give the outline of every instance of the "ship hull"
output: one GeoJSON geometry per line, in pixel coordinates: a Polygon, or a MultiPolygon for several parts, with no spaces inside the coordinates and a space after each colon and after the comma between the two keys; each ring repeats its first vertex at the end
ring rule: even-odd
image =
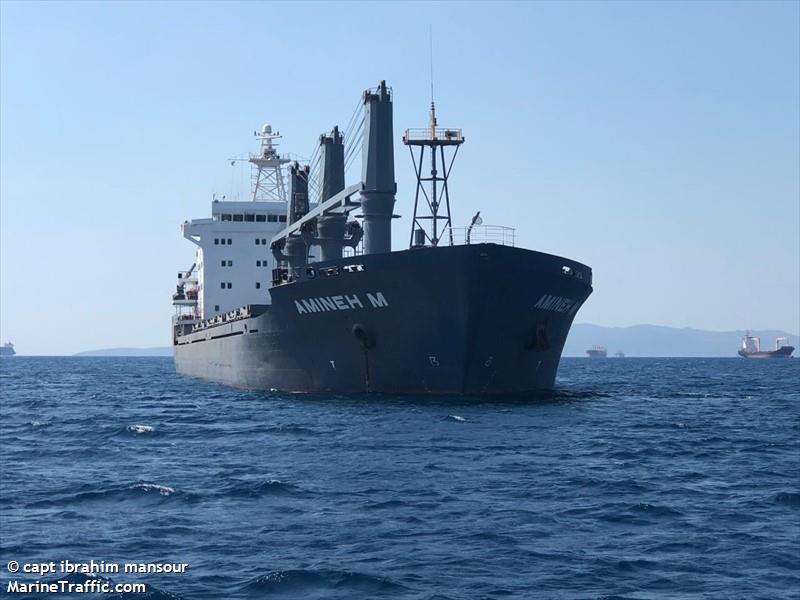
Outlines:
{"type": "Polygon", "coordinates": [[[489,244],[480,244],[367,255],[314,265],[316,278],[271,288],[272,304],[260,315],[217,325],[176,338],[175,362],[178,373],[243,388],[297,392],[497,395],[520,394],[553,386],[563,346],[576,312],[591,293],[591,269],[574,261],[532,251],[489,244]],[[364,271],[347,272],[341,267],[357,263],[364,271]],[[327,276],[322,272],[339,267],[339,274],[327,276]]]}
{"type": "Polygon", "coordinates": [[[741,357],[751,359],[767,359],[790,358],[795,348],[791,346],[784,346],[774,351],[768,351],[748,352],[744,350],[739,350],[737,354],[741,357]]]}

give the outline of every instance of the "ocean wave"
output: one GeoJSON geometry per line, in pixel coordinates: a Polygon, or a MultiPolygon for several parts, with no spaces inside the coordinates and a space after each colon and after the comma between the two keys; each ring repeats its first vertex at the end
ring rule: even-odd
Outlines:
{"type": "Polygon", "coordinates": [[[242,497],[249,497],[254,498],[266,496],[296,496],[305,495],[307,492],[298,486],[293,484],[274,479],[266,480],[235,480],[230,482],[221,489],[219,495],[223,496],[242,497]]]}
{"type": "Polygon", "coordinates": [[[131,486],[130,485],[130,489],[140,490],[146,493],[153,492],[157,492],[163,496],[169,496],[175,493],[175,489],[170,487],[156,484],[144,483],[138,483],[131,486]]]}
{"type": "Polygon", "coordinates": [[[172,487],[154,483],[140,481],[132,483],[113,485],[102,488],[94,488],[89,485],[82,486],[75,492],[49,493],[47,499],[32,502],[27,504],[27,508],[40,508],[55,507],[67,505],[79,505],[88,503],[108,501],[155,501],[159,502],[169,499],[195,500],[196,495],[191,493],[179,491],[172,487]]]}
{"type": "Polygon", "coordinates": [[[293,570],[276,570],[254,578],[242,587],[242,591],[258,594],[269,594],[294,598],[304,596],[324,594],[325,598],[339,597],[348,598],[350,593],[371,594],[394,594],[404,589],[404,586],[398,584],[385,577],[350,571],[330,570],[297,569],[293,570]]]}
{"type": "Polygon", "coordinates": [[[149,434],[155,432],[155,428],[151,426],[147,425],[137,424],[133,424],[135,425],[130,425],[125,428],[127,432],[135,434],[149,434]]]}
{"type": "Polygon", "coordinates": [[[629,509],[635,512],[646,513],[653,516],[682,516],[683,513],[667,506],[655,505],[644,502],[632,505],[629,509]]]}
{"type": "Polygon", "coordinates": [[[284,425],[280,425],[269,427],[262,431],[266,433],[279,434],[308,435],[316,435],[317,432],[309,428],[294,424],[286,424],[284,425]]]}
{"type": "Polygon", "coordinates": [[[399,500],[387,500],[387,501],[371,503],[364,506],[365,509],[393,509],[407,506],[406,502],[399,500]]]}

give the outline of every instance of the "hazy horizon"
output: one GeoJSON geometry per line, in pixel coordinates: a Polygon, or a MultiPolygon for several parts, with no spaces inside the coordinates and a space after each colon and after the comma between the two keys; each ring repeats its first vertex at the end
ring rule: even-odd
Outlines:
{"type": "MultiPolygon", "coordinates": [[[[564,351],[564,356],[583,355],[586,348],[599,344],[615,345],[603,336],[587,338],[583,327],[606,329],[610,332],[623,331],[639,328],[652,328],[660,330],[656,333],[663,333],[665,329],[668,333],[697,332],[707,338],[716,338],[719,345],[719,336],[726,334],[732,336],[741,334],[746,330],[701,330],[693,328],[674,328],[653,324],[643,323],[626,326],[615,326],[611,327],[592,323],[579,323],[575,322],[571,330],[564,351]],[[575,342],[576,333],[585,347],[578,347],[575,342]]],[[[84,348],[72,353],[56,354],[28,353],[19,347],[15,348],[19,356],[71,356],[97,352],[122,350],[129,351],[171,350],[170,340],[166,339],[160,344],[149,346],[119,346],[107,345],[90,348],[84,348]]],[[[718,345],[721,354],[706,355],[702,354],[663,354],[664,348],[660,348],[658,339],[647,338],[647,343],[640,339],[635,339],[636,345],[646,343],[653,354],[631,354],[631,356],[647,357],[670,356],[727,356],[736,357],[735,351],[738,347],[738,339],[732,339],[724,345],[724,349],[718,345]]],[[[793,332],[774,329],[752,330],[753,334],[762,336],[762,343],[765,348],[770,346],[773,340],[769,337],[763,338],[767,334],[785,334],[789,336],[789,345],[800,347],[799,335],[793,332]]],[[[608,348],[613,351],[625,349],[623,348],[608,348]]],[[[706,338],[703,342],[710,342],[706,338]]]]}
{"type": "Polygon", "coordinates": [[[211,194],[245,195],[249,174],[226,159],[255,149],[251,132],[268,121],[284,134],[280,150],[309,157],[318,134],[337,124],[345,125],[362,90],[384,79],[394,88],[397,196],[394,249],[407,245],[414,188],[411,162],[399,136],[406,127],[425,126],[430,93],[428,25],[433,23],[435,93],[441,126],[462,127],[466,138],[450,179],[456,226],[480,210],[486,223],[515,226],[518,245],[578,260],[594,268],[594,291],[575,322],[615,327],[649,324],[714,331],[779,329],[795,335],[800,331],[800,9],[799,3],[330,3],[1,3],[0,8],[0,342],[13,341],[24,354],[69,354],[95,348],[168,345],[176,273],[192,264],[194,247],[179,234],[183,220],[210,216],[211,194]]]}

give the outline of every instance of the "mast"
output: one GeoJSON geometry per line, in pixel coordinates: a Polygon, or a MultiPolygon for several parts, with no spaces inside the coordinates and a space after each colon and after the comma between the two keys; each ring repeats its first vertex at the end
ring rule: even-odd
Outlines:
{"type": "Polygon", "coordinates": [[[279,201],[284,203],[287,199],[284,181],[283,165],[289,163],[290,159],[283,157],[277,152],[275,140],[282,138],[280,133],[273,130],[270,124],[265,124],[260,132],[254,132],[254,136],[261,142],[259,153],[251,153],[247,160],[251,165],[251,175],[252,201],[257,202],[279,201]]]}
{"type": "Polygon", "coordinates": [[[415,195],[410,247],[429,245],[435,247],[446,233],[452,246],[452,226],[448,179],[460,146],[465,141],[461,129],[439,128],[436,114],[435,103],[432,98],[429,119],[429,127],[422,129],[407,129],[403,137],[403,143],[409,147],[417,180],[415,195]],[[426,148],[429,154],[430,176],[423,176],[426,148]],[[453,148],[448,164],[446,149],[453,148]],[[415,156],[414,147],[419,147],[419,154],[415,156]],[[420,203],[420,195],[425,201],[424,205],[420,203]]]}

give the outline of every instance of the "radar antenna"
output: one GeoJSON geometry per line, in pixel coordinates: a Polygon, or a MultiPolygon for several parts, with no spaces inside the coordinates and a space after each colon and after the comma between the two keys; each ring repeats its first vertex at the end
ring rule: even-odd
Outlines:
{"type": "Polygon", "coordinates": [[[253,136],[261,142],[259,153],[251,153],[247,159],[234,158],[230,160],[232,165],[236,162],[245,160],[251,164],[251,181],[252,201],[257,202],[279,201],[284,203],[287,199],[284,178],[283,165],[289,163],[290,159],[282,156],[277,152],[275,140],[282,138],[280,133],[272,129],[271,125],[266,124],[262,127],[261,132],[255,131],[253,136]]]}

